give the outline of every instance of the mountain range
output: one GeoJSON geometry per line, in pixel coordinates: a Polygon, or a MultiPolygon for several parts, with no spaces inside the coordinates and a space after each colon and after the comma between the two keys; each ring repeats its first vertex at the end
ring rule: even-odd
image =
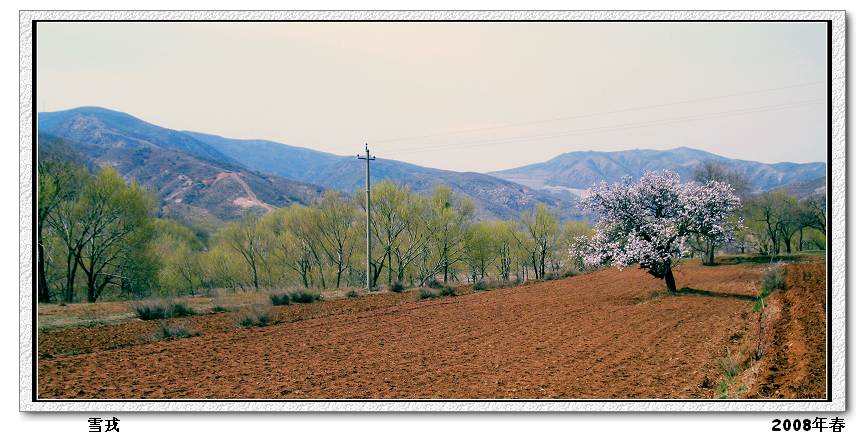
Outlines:
{"type": "Polygon", "coordinates": [[[772,164],[728,158],[704,151],[685,147],[681,147],[670,150],[649,150],[639,149],[613,152],[581,151],[562,154],[544,162],[491,173],[495,176],[541,190],[566,189],[578,194],[599,182],[615,182],[626,176],[638,178],[647,171],[667,169],[676,172],[684,180],[690,180],[696,168],[705,161],[717,162],[746,177],[753,194],[780,188],[797,183],[825,183],[826,163],[778,163],[772,164]]]}
{"type": "MultiPolygon", "coordinates": [[[[295,203],[309,205],[330,189],[349,195],[363,186],[365,179],[364,165],[354,156],[343,156],[265,140],[227,138],[199,132],[174,130],[158,126],[124,113],[96,107],[82,107],[64,111],[38,113],[39,143],[60,142],[74,150],[86,164],[114,166],[127,180],[134,180],[152,190],[160,201],[160,214],[187,222],[204,221],[215,223],[236,219],[250,211],[261,213],[295,203]]],[[[428,193],[440,183],[475,201],[478,218],[512,218],[540,203],[557,208],[565,216],[575,216],[574,201],[594,183],[618,181],[625,175],[638,177],[647,170],[672,169],[688,180],[697,165],[705,160],[719,161],[746,175],[754,192],[787,187],[807,196],[811,188],[825,187],[826,164],[822,163],[795,164],[789,163],[769,164],[725,158],[708,152],[687,148],[670,150],[633,150],[617,152],[575,152],[562,154],[548,161],[491,173],[459,172],[425,167],[394,160],[378,159],[373,162],[372,177],[373,182],[389,179],[406,185],[415,192],[428,193]]]]}

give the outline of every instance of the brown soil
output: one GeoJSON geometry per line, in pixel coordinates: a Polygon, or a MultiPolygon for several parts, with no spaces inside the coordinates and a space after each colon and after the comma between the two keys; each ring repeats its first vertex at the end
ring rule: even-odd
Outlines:
{"type": "MultiPolygon", "coordinates": [[[[662,282],[636,269],[610,269],[566,279],[474,294],[464,286],[457,297],[415,301],[416,292],[379,295],[275,308],[280,323],[262,328],[236,329],[236,314],[226,313],[176,319],[201,336],[181,340],[149,342],[157,323],[133,320],[117,325],[39,332],[38,392],[40,398],[712,398],[719,373],[717,360],[732,342],[757,332],[757,321],[752,309],[764,267],[733,265],[706,267],[688,263],[675,273],[679,286],[691,288],[681,295],[667,295],[662,282]],[[120,340],[128,346],[111,349],[120,340]]],[[[809,311],[791,309],[792,316],[809,311]]],[[[810,374],[807,364],[798,369],[810,374]]],[[[804,345],[810,351],[819,345],[804,345]]]]}
{"type": "Polygon", "coordinates": [[[826,394],[826,283],[825,262],[794,264],[786,266],[786,289],[772,294],[767,309],[770,323],[769,327],[767,351],[757,366],[755,384],[744,397],[782,399],[786,398],[809,399],[824,399],[826,394]]]}
{"type": "MultiPolygon", "coordinates": [[[[45,359],[103,351],[154,342],[154,336],[162,323],[172,326],[184,326],[190,333],[202,335],[232,331],[238,328],[238,321],[251,304],[265,305],[269,300],[264,295],[257,298],[245,298],[248,302],[229,306],[233,311],[221,313],[206,312],[202,315],[164,320],[143,321],[138,319],[128,319],[121,323],[109,325],[85,325],[73,327],[65,327],[40,331],[38,338],[38,354],[40,359],[45,359]]],[[[322,317],[337,314],[356,313],[414,301],[415,293],[403,293],[398,295],[367,295],[354,299],[335,299],[311,304],[271,307],[270,312],[275,324],[322,317]]],[[[103,303],[92,305],[74,305],[84,307],[90,306],[90,315],[101,313],[113,315],[125,310],[125,316],[131,318],[135,315],[130,311],[131,302],[123,307],[103,303]]],[[[199,312],[211,310],[202,306],[203,299],[183,299],[199,312]]]]}

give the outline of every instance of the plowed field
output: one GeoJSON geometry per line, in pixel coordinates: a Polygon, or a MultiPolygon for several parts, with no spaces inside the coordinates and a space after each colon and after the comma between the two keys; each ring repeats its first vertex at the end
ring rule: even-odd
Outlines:
{"type": "MultiPolygon", "coordinates": [[[[417,301],[415,292],[375,295],[274,308],[278,323],[262,328],[238,329],[232,312],[175,319],[199,335],[185,339],[153,342],[150,338],[158,324],[133,319],[119,324],[51,330],[39,334],[38,391],[40,398],[460,398],[713,398],[719,375],[718,359],[730,350],[746,350],[759,328],[753,306],[766,267],[751,265],[722,265],[711,268],[689,263],[676,271],[678,286],[687,288],[679,295],[667,295],[662,282],[637,269],[611,269],[565,279],[485,292],[461,288],[459,296],[417,301]]],[[[814,361],[790,371],[798,378],[814,373],[814,361]]],[[[791,316],[812,311],[790,308],[791,316]]]]}

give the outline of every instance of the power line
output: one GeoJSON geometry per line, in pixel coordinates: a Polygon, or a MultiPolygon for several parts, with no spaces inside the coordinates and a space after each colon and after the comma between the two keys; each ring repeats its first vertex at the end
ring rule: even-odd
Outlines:
{"type": "Polygon", "coordinates": [[[811,99],[797,102],[718,112],[644,122],[576,129],[555,134],[545,134],[483,140],[432,146],[387,152],[391,154],[409,154],[430,151],[457,148],[477,147],[495,144],[504,144],[532,140],[537,140],[597,133],[612,132],[631,129],[704,120],[756,113],[783,110],[817,104],[826,102],[822,99],[811,99]]]}
{"type": "Polygon", "coordinates": [[[473,132],[500,129],[568,120],[628,112],[672,106],[736,97],[810,86],[825,83],[824,81],[811,82],[743,92],[724,95],[705,97],[665,103],[625,108],[601,112],[588,113],[522,122],[504,124],[493,126],[463,129],[442,132],[424,135],[384,139],[375,141],[376,144],[401,141],[415,140],[473,132]]]}

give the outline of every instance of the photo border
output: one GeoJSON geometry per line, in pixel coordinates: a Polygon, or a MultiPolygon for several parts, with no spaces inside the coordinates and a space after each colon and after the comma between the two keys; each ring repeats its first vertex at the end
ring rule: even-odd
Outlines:
{"type": "Polygon", "coordinates": [[[674,412],[679,411],[844,411],[846,407],[846,98],[846,24],[844,11],[123,11],[19,11],[19,188],[20,192],[19,211],[19,410],[26,411],[351,411],[455,412],[610,411],[674,412]],[[41,21],[384,21],[656,21],[731,21],[754,22],[790,21],[823,21],[828,23],[828,96],[830,101],[828,113],[827,186],[827,219],[832,240],[827,243],[827,276],[831,282],[827,287],[827,399],[813,400],[622,399],[610,400],[586,399],[573,400],[551,399],[529,400],[500,399],[370,400],[342,399],[267,400],[263,399],[207,400],[177,399],[149,400],[37,399],[35,346],[37,311],[32,289],[35,235],[31,227],[36,217],[34,189],[36,157],[33,140],[36,135],[34,95],[36,82],[35,57],[35,23],[41,21]]]}

